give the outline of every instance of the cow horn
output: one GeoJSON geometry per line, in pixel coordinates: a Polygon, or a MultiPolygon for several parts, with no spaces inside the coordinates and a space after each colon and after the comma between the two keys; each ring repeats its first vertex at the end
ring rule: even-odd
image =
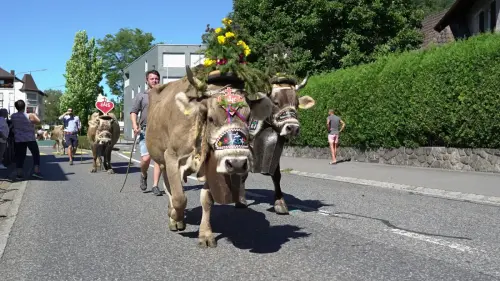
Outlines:
{"type": "Polygon", "coordinates": [[[203,90],[205,86],[204,83],[195,77],[194,77],[193,73],[188,65],[186,65],[186,72],[188,81],[197,89],[201,91],[203,90]]]}
{"type": "Polygon", "coordinates": [[[309,71],[306,76],[302,82],[298,85],[296,85],[296,90],[300,90],[300,89],[304,88],[307,83],[309,76],[309,71]]]}

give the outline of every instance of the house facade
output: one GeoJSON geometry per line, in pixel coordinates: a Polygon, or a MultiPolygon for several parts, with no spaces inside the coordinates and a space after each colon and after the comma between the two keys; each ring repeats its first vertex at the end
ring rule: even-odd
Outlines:
{"type": "Polygon", "coordinates": [[[466,38],[484,32],[495,32],[499,30],[500,26],[498,19],[498,15],[500,4],[500,0],[457,0],[442,16],[436,24],[434,28],[437,32],[441,32],[447,29],[452,33],[454,38],[466,38]]]}
{"type": "Polygon", "coordinates": [[[145,73],[150,70],[157,70],[160,75],[160,83],[163,84],[180,79],[186,74],[185,67],[187,65],[193,67],[204,62],[204,56],[201,52],[204,45],[188,45],[166,44],[159,44],[154,46],[148,51],[134,61],[124,69],[124,107],[123,112],[124,118],[124,124],[123,131],[125,139],[130,140],[134,138],[131,121],[129,115],[132,105],[133,99],[147,88],[145,73]]]}
{"type": "Polygon", "coordinates": [[[0,67],[0,107],[5,108],[9,111],[9,115],[17,112],[14,106],[15,101],[20,100],[24,100],[27,106],[26,111],[28,113],[36,113],[42,121],[44,117],[44,107],[43,98],[47,95],[40,90],[39,90],[31,74],[24,74],[23,78],[19,79],[16,75],[14,69],[8,72],[0,67]]]}

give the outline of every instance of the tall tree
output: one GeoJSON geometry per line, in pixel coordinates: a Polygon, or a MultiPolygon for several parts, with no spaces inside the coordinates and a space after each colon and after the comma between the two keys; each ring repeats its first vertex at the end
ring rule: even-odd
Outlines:
{"type": "Polygon", "coordinates": [[[103,74],[102,61],[97,54],[97,50],[94,37],[89,40],[86,31],[78,31],[75,36],[71,57],[66,63],[66,74],[63,75],[66,79],[66,93],[61,97],[60,108],[62,112],[66,111],[68,107],[72,107],[74,113],[80,116],[82,124],[86,129],[88,122],[88,116],[94,111],[95,105],[98,95],[103,93],[103,88],[98,84],[101,82],[103,74]]]}
{"type": "Polygon", "coordinates": [[[416,8],[416,4],[410,1],[402,0],[297,0],[293,1],[275,0],[233,0],[233,12],[228,15],[240,26],[240,33],[244,36],[252,51],[249,60],[263,69],[269,47],[281,42],[292,51],[290,58],[292,68],[296,70],[297,75],[304,76],[307,71],[329,71],[343,67],[347,67],[371,61],[378,56],[389,52],[402,51],[418,48],[422,41],[423,37],[419,30],[423,16],[422,10],[416,8]]]}
{"type": "Polygon", "coordinates": [[[55,124],[59,123],[58,117],[61,115],[60,106],[60,99],[63,94],[64,93],[60,90],[50,89],[44,91],[47,96],[44,100],[45,113],[44,116],[44,122],[48,124],[55,124]]]}
{"type": "Polygon", "coordinates": [[[123,93],[124,75],[123,71],[125,67],[153,47],[153,42],[155,39],[151,33],[145,33],[140,29],[121,28],[116,34],[108,34],[102,39],[97,40],[99,47],[99,55],[102,59],[107,84],[110,89],[112,94],[116,96],[120,99],[123,97],[123,93]]]}

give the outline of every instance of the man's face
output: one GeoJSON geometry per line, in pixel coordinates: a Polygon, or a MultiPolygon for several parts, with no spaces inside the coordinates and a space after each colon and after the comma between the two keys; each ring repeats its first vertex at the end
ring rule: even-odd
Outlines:
{"type": "Polygon", "coordinates": [[[73,113],[71,108],[68,108],[67,112],[72,115],[73,113]]]}
{"type": "Polygon", "coordinates": [[[158,84],[159,84],[159,82],[160,78],[156,75],[152,73],[150,73],[147,78],[146,81],[148,85],[149,88],[151,88],[158,84]]]}

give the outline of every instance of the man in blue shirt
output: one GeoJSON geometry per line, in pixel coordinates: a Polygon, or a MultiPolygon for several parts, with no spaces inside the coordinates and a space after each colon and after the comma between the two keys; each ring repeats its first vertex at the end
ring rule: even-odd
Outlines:
{"type": "Polygon", "coordinates": [[[62,120],[64,124],[64,130],[65,144],[68,148],[69,164],[73,166],[73,157],[76,152],[78,145],[78,134],[81,129],[81,125],[79,117],[74,115],[71,108],[68,108],[67,112],[66,112],[59,117],[59,120],[62,120]],[[74,152],[73,150],[74,147],[74,152]]]}

